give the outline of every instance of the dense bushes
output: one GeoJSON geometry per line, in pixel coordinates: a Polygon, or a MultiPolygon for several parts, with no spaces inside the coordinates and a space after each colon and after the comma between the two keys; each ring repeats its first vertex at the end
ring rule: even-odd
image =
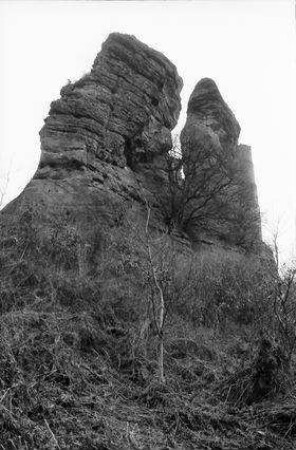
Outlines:
{"type": "Polygon", "coordinates": [[[216,245],[205,245],[196,252],[156,228],[151,228],[150,242],[152,261],[148,259],[147,238],[145,231],[145,213],[132,210],[114,212],[112,228],[109,221],[96,220],[97,209],[90,211],[88,205],[86,219],[91,219],[92,227],[77,229],[75,220],[48,218],[41,230],[38,218],[38,209],[23,212],[17,222],[13,217],[13,224],[3,226],[0,254],[2,272],[0,280],[2,312],[43,299],[48,302],[53,299],[61,305],[76,310],[103,308],[111,309],[120,320],[129,323],[151,319],[151,303],[157,294],[151,271],[151,262],[163,292],[167,318],[177,315],[196,324],[215,328],[221,332],[227,332],[230,326],[251,326],[256,335],[267,335],[274,339],[279,332],[287,339],[296,317],[294,302],[295,288],[291,285],[285,298],[285,287],[289,280],[280,279],[270,258],[216,245]]]}
{"type": "Polygon", "coordinates": [[[146,212],[132,209],[114,211],[112,222],[88,210],[93,225],[88,228],[75,229],[75,220],[48,218],[41,230],[37,208],[9,225],[2,224],[0,293],[2,306],[0,322],[0,427],[4,448],[32,449],[37,448],[99,448],[103,449],[130,448],[216,448],[213,435],[221,448],[241,448],[247,441],[249,449],[265,448],[293,448],[288,439],[293,439],[294,428],[283,424],[285,414],[293,420],[290,408],[287,413],[276,410],[274,417],[281,417],[282,425],[271,424],[286,437],[268,430],[269,415],[265,412],[266,423],[253,418],[251,405],[284,397],[286,409],[289,396],[293,394],[295,299],[295,286],[291,277],[280,278],[271,259],[216,245],[205,245],[196,251],[159,229],[152,220],[148,237],[151,253],[151,261],[147,252],[146,212]],[[151,271],[151,263],[163,292],[165,304],[164,351],[165,386],[160,386],[156,379],[158,343],[154,317],[157,292],[151,271]],[[254,427],[265,430],[263,435],[254,436],[254,427]],[[92,242],[94,246],[83,253],[83,245],[92,242]],[[144,447],[149,430],[150,447],[144,447]]]}

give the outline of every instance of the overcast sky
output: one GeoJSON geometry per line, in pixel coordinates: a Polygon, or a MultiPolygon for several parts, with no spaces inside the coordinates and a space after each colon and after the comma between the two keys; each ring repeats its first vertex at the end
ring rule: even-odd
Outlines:
{"type": "Polygon", "coordinates": [[[175,63],[184,81],[182,96],[182,111],[177,131],[181,129],[185,121],[188,98],[198,80],[206,76],[215,80],[224,98],[234,112],[242,128],[240,142],[252,146],[255,171],[264,226],[264,237],[274,228],[280,219],[280,241],[284,257],[289,257],[295,245],[296,225],[296,53],[295,10],[294,0],[252,1],[146,1],[123,2],[59,1],[1,1],[0,3],[0,56],[1,60],[0,83],[0,121],[1,125],[0,142],[0,171],[3,183],[5,171],[9,168],[10,175],[7,200],[16,195],[34,173],[38,164],[40,148],[38,133],[47,114],[51,100],[58,98],[60,89],[69,80],[76,80],[91,69],[92,63],[102,44],[110,32],[117,31],[132,34],[154,48],[162,52],[175,63]]]}

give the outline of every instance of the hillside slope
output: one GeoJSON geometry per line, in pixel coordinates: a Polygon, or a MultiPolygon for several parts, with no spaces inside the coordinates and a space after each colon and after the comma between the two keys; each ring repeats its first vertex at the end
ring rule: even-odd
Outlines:
{"type": "Polygon", "coordinates": [[[187,121],[181,136],[182,158],[173,157],[171,131],[178,121],[182,82],[174,65],[164,56],[131,36],[113,33],[106,40],[89,73],[81,79],[62,88],[61,97],[53,102],[40,134],[42,154],[37,173],[21,195],[0,213],[0,277],[0,449],[82,449],[86,450],[159,449],[214,449],[218,450],[293,449],[296,443],[295,386],[295,287],[292,274],[283,279],[279,277],[274,259],[261,239],[260,218],[250,148],[238,144],[240,126],[212,80],[204,79],[198,83],[189,101],[187,121]]]}

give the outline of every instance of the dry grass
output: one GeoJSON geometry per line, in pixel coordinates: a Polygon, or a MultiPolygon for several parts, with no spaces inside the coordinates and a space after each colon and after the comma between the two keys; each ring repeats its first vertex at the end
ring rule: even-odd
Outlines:
{"type": "Polygon", "coordinates": [[[277,403],[271,400],[249,405],[243,404],[235,405],[217,394],[217,388],[225,384],[230,368],[235,371],[237,367],[233,353],[231,340],[220,339],[218,334],[202,327],[197,329],[188,325],[184,336],[184,326],[175,327],[173,322],[168,326],[166,340],[166,364],[167,382],[165,386],[158,384],[153,376],[154,368],[152,354],[137,356],[135,350],[131,352],[132,341],[126,329],[99,325],[95,318],[87,313],[76,315],[60,307],[53,310],[48,305],[40,304],[18,311],[12,311],[1,317],[0,414],[1,443],[0,448],[9,449],[184,449],[192,448],[207,449],[292,449],[295,432],[295,414],[292,404],[292,398],[277,403]]]}
{"type": "Polygon", "coordinates": [[[65,248],[68,261],[77,259],[77,249],[61,239],[57,252],[49,253],[50,244],[37,238],[36,230],[31,229],[30,239],[23,234],[18,244],[12,240],[0,248],[1,275],[0,280],[1,309],[0,328],[0,450],[69,449],[99,450],[150,449],[293,450],[296,441],[295,410],[295,390],[292,382],[295,364],[292,358],[288,373],[283,365],[277,363],[276,345],[272,348],[270,361],[262,352],[262,339],[274,332],[272,310],[268,301],[271,284],[261,261],[244,254],[220,248],[203,250],[193,255],[188,249],[181,252],[168,238],[161,240],[161,252],[154,251],[158,277],[163,286],[166,301],[170,306],[164,334],[166,385],[158,384],[156,377],[157,339],[152,325],[144,326],[147,315],[147,296],[153,295],[139,229],[129,233],[126,225],[114,227],[112,234],[100,229],[100,259],[93,258],[93,271],[80,277],[75,263],[70,269],[64,260],[59,264],[65,248]]]}

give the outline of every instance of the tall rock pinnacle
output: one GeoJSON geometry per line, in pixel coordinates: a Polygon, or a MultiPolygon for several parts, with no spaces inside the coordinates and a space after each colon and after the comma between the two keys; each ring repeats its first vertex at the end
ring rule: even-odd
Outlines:
{"type": "Polygon", "coordinates": [[[189,234],[196,239],[201,236],[214,236],[229,243],[249,247],[253,245],[261,236],[259,210],[250,147],[238,145],[240,126],[233,113],[223,99],[214,80],[206,78],[199,81],[189,99],[186,124],[181,134],[181,141],[184,164],[185,184],[187,203],[185,210],[185,221],[189,234]]]}
{"type": "MultiPolygon", "coordinates": [[[[212,80],[204,79],[198,83],[190,98],[186,123],[181,136],[185,181],[180,174],[180,160],[175,160],[170,154],[172,147],[171,131],[177,123],[181,108],[180,93],[183,84],[175,66],[163,55],[129,35],[113,33],[105,41],[93,64],[90,72],[77,81],[63,86],[59,99],[53,101],[40,134],[42,152],[39,167],[34,177],[20,196],[2,212],[3,226],[12,222],[16,216],[20,224],[28,224],[27,229],[35,230],[34,241],[48,250],[49,264],[76,270],[82,275],[90,273],[100,257],[100,250],[104,235],[112,234],[127,218],[140,227],[145,223],[148,203],[151,207],[151,227],[161,233],[171,230],[182,234],[185,228],[192,242],[205,235],[230,244],[250,247],[260,236],[260,220],[249,147],[238,145],[240,126],[212,80]],[[180,210],[184,211],[183,223],[180,223],[180,210]],[[52,241],[58,251],[51,253],[52,241]]],[[[186,245],[190,244],[185,233],[186,245]]]]}

